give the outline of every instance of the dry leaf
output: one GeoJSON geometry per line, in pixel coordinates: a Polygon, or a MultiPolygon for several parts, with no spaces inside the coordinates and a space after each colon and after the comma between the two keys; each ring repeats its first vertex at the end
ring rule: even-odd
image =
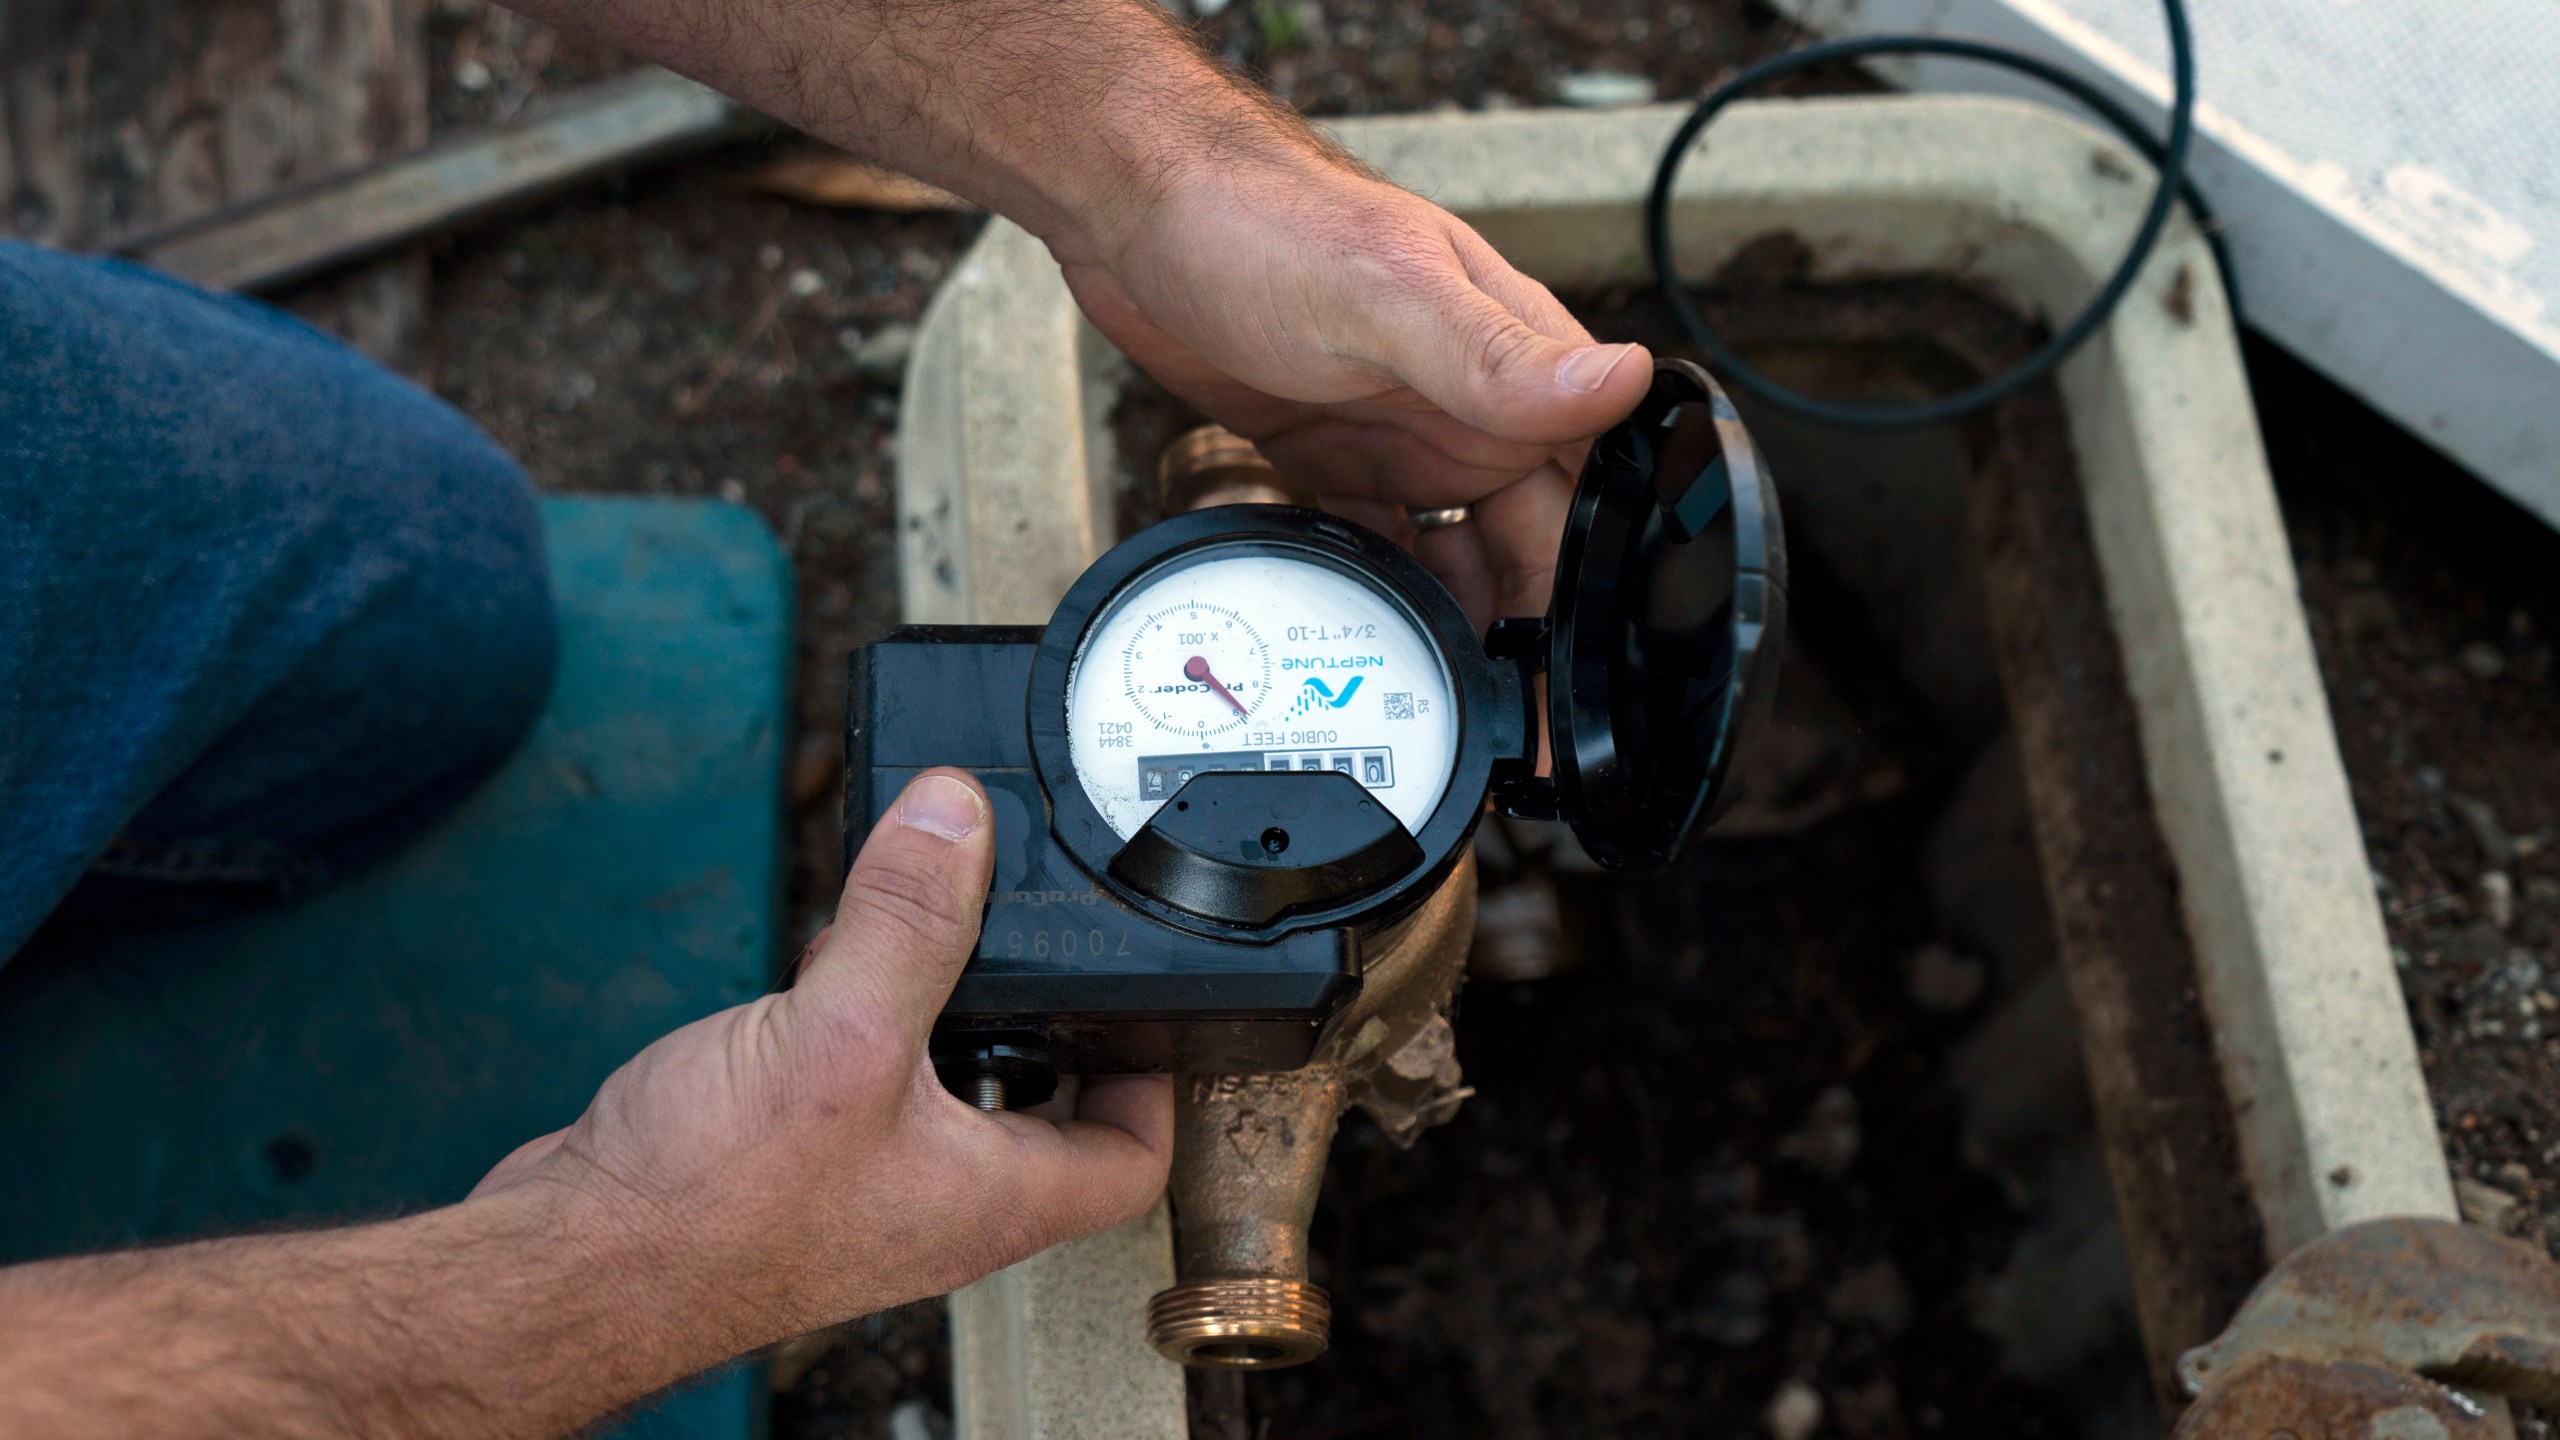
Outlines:
{"type": "Polygon", "coordinates": [[[842,153],[813,153],[786,157],[754,171],[746,180],[751,189],[809,204],[829,207],[901,212],[974,209],[969,203],[929,183],[842,153]]]}

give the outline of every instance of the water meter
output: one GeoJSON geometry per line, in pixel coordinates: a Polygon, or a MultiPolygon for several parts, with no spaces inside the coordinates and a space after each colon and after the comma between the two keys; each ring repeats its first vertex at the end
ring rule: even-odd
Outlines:
{"type": "Polygon", "coordinates": [[[1775,493],[1728,399],[1695,366],[1666,360],[1633,415],[1596,441],[1576,487],[1547,616],[1500,621],[1481,639],[1442,584],[1393,542],[1338,517],[1282,505],[1227,505],[1165,520],[1115,547],[1080,576],[1045,627],[908,626],[856,651],[849,662],[847,857],[910,778],[936,764],[970,769],[994,805],[997,862],[981,934],[934,1032],[933,1058],[947,1085],[984,1103],[1038,1104],[1063,1073],[1287,1071],[1305,1063],[1323,1026],[1361,987],[1363,941],[1410,913],[1450,875],[1485,810],[1568,823],[1588,853],[1615,870],[1666,864],[1711,821],[1741,751],[1764,720],[1783,628],[1785,564],[1775,493]]]}

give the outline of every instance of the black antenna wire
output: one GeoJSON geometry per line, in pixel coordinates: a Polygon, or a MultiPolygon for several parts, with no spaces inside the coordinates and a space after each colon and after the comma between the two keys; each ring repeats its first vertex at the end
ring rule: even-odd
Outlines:
{"type": "Polygon", "coordinates": [[[2090,82],[2035,55],[1977,40],[1925,35],[1869,36],[1823,43],[1762,61],[1736,74],[1702,98],[1670,139],[1656,170],[1645,206],[1646,235],[1658,292],[1686,335],[1735,384],[1772,405],[1821,422],[1861,429],[1914,428],[1946,423],[1985,409],[2047,374],[2108,320],[2149,258],[2177,200],[2183,199],[2209,241],[2231,295],[2230,269],[2207,208],[2186,176],[2195,98],[2192,40],[2183,0],[2162,0],[2170,44],[2173,97],[2166,139],[2156,139],[2133,115],[2090,82]],[[1792,390],[1747,364],[1706,322],[1677,273],[1670,235],[1670,200],[1680,168],[1701,133],[1731,102],[1769,82],[1838,61],[1888,54],[1930,54],[1977,61],[2023,73],[2056,88],[2088,107],[2155,165],[2160,177],[2134,238],[2118,267],[2074,319],[2018,365],[1953,395],[1915,403],[1861,404],[1829,400],[1792,390]]]}

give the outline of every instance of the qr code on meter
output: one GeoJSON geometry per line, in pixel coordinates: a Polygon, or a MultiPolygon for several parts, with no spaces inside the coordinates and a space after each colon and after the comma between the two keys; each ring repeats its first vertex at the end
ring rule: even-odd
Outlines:
{"type": "Polygon", "coordinates": [[[1389,721],[1414,719],[1416,714],[1413,692],[1386,692],[1383,696],[1384,718],[1389,721]]]}

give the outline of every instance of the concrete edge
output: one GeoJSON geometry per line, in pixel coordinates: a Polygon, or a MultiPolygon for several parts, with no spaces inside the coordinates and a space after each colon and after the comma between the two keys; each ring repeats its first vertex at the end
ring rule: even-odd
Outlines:
{"type": "Polygon", "coordinates": [[[950,1297],[955,1430],[964,1440],[1188,1440],[1186,1388],[1181,1368],[1155,1354],[1144,1342],[1148,1299],[1174,1283],[1170,1214],[1161,1199],[1147,1215],[1098,1235],[1062,1245],[965,1287],[950,1297]]]}
{"type": "Polygon", "coordinates": [[[908,623],[1040,624],[1073,581],[1108,542],[1108,494],[1088,478],[1108,474],[1109,455],[1089,458],[1080,362],[1083,322],[1046,247],[1018,227],[996,220],[969,250],[928,307],[910,360],[898,433],[897,501],[901,614],[908,623]]]}

